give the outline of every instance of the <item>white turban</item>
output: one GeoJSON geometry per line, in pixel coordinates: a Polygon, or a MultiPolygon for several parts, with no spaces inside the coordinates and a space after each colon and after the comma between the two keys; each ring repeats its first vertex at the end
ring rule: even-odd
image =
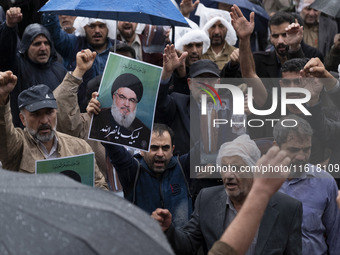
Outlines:
{"type": "Polygon", "coordinates": [[[218,155],[216,161],[217,164],[221,166],[221,162],[223,157],[227,156],[231,157],[232,156],[238,156],[242,158],[245,163],[249,166],[254,166],[260,157],[261,155],[260,151],[254,141],[250,139],[249,135],[245,134],[238,137],[232,141],[222,144],[219,150],[218,155]]]}
{"type": "Polygon", "coordinates": [[[297,6],[297,11],[298,13],[302,11],[303,8],[304,10],[304,8],[309,6],[313,3],[314,3],[315,0],[301,0],[299,3],[298,8],[297,6]]]}
{"type": "Polygon", "coordinates": [[[210,40],[206,33],[202,30],[198,29],[191,29],[181,37],[175,42],[175,48],[178,50],[183,51],[183,46],[187,45],[191,43],[198,43],[203,42],[203,47],[202,54],[206,53],[210,46],[210,40]]]}
{"type": "Polygon", "coordinates": [[[108,37],[110,37],[112,39],[116,39],[116,21],[112,20],[100,19],[91,18],[83,17],[77,17],[74,22],[73,27],[77,29],[76,30],[75,34],[78,36],[86,36],[84,27],[87,25],[89,25],[96,22],[100,22],[106,24],[106,25],[108,29],[108,37]]]}
{"type": "Polygon", "coordinates": [[[199,4],[196,11],[195,15],[200,16],[200,27],[204,31],[209,35],[208,30],[210,28],[218,21],[220,21],[227,29],[227,33],[225,39],[229,45],[235,45],[235,44],[237,40],[237,36],[235,31],[231,23],[231,17],[229,12],[222,10],[212,8],[208,8],[203,5],[204,4],[199,4]]]}

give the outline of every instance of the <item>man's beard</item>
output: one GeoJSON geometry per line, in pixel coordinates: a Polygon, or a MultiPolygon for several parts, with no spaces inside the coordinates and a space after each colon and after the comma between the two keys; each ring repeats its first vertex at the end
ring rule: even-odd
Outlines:
{"type": "Polygon", "coordinates": [[[276,48],[275,46],[275,50],[277,54],[281,57],[286,57],[288,54],[289,46],[284,44],[279,44],[279,46],[278,44],[276,48]],[[283,45],[286,49],[285,51],[282,51],[284,52],[278,50],[279,47],[280,49],[283,45]]]}
{"type": "Polygon", "coordinates": [[[115,121],[121,126],[126,127],[124,128],[129,128],[134,120],[136,115],[137,105],[134,111],[129,113],[130,114],[123,115],[120,111],[120,110],[116,105],[115,101],[114,99],[111,108],[111,113],[115,121]]]}
{"type": "Polygon", "coordinates": [[[213,36],[213,38],[216,37],[214,38],[219,38],[219,40],[211,40],[211,45],[215,46],[219,46],[224,44],[225,42],[222,37],[223,36],[213,36]]]}
{"type": "Polygon", "coordinates": [[[47,124],[42,124],[44,125],[39,126],[38,130],[31,129],[30,127],[26,127],[29,133],[31,134],[33,138],[43,143],[47,142],[53,139],[56,133],[56,127],[52,128],[51,126],[47,124]],[[48,128],[52,131],[51,132],[50,134],[42,135],[39,132],[40,130],[48,128]]]}
{"type": "Polygon", "coordinates": [[[188,68],[189,67],[195,62],[201,59],[202,58],[198,55],[200,54],[195,53],[193,54],[192,54],[189,56],[187,56],[186,60],[186,64],[188,68]],[[191,57],[193,57],[197,58],[197,60],[193,61],[189,58],[191,57]]]}

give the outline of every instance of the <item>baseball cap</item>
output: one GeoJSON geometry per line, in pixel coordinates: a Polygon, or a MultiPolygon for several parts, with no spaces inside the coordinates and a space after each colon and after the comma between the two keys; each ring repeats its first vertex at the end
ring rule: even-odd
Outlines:
{"type": "Polygon", "coordinates": [[[217,65],[213,61],[205,59],[201,60],[199,60],[193,63],[190,68],[189,75],[189,76],[193,78],[198,76],[204,73],[208,73],[212,74],[217,77],[220,77],[219,72],[220,74],[220,72],[217,65]]]}
{"type": "Polygon", "coordinates": [[[18,105],[19,109],[20,109],[24,108],[30,112],[33,112],[43,108],[52,108],[56,109],[57,105],[56,100],[51,90],[48,86],[43,84],[39,84],[31,87],[21,92],[18,97],[18,105]]]}

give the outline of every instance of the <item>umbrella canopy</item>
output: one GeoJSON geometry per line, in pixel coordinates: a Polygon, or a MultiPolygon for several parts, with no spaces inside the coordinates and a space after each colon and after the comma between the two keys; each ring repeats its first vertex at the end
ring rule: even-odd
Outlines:
{"type": "Polygon", "coordinates": [[[335,17],[340,17],[340,5],[339,0],[317,0],[313,3],[312,3],[310,7],[314,9],[318,10],[330,16],[335,17]]]}
{"type": "Polygon", "coordinates": [[[0,170],[0,254],[124,254],[173,254],[169,244],[157,223],[148,215],[138,208],[125,200],[109,192],[95,189],[78,183],[67,177],[60,174],[48,174],[32,175],[0,170]]]}
{"type": "Polygon", "coordinates": [[[110,19],[114,20],[134,22],[157,25],[184,26],[188,26],[188,24],[180,12],[170,0],[96,0],[95,2],[91,0],[80,0],[76,1],[64,0],[50,0],[38,11],[62,15],[81,16],[102,19],[110,19]]]}
{"type": "Polygon", "coordinates": [[[231,5],[236,4],[241,10],[244,16],[248,18],[251,12],[255,12],[255,31],[262,31],[267,30],[268,26],[268,21],[270,17],[262,6],[255,4],[247,0],[213,0],[213,1],[227,4],[231,5]]]}

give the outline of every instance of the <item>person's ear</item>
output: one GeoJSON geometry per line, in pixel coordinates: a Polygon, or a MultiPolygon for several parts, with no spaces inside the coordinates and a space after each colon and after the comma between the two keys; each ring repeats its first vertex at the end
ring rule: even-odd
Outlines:
{"type": "Polygon", "coordinates": [[[24,115],[21,111],[19,114],[19,116],[21,121],[24,126],[26,127],[26,120],[24,115]]]}
{"type": "Polygon", "coordinates": [[[191,87],[192,84],[191,83],[191,78],[187,78],[187,81],[189,89],[189,90],[193,89],[191,87]]]}
{"type": "Polygon", "coordinates": [[[273,146],[278,146],[279,148],[279,146],[275,140],[273,142],[273,146]]]}

